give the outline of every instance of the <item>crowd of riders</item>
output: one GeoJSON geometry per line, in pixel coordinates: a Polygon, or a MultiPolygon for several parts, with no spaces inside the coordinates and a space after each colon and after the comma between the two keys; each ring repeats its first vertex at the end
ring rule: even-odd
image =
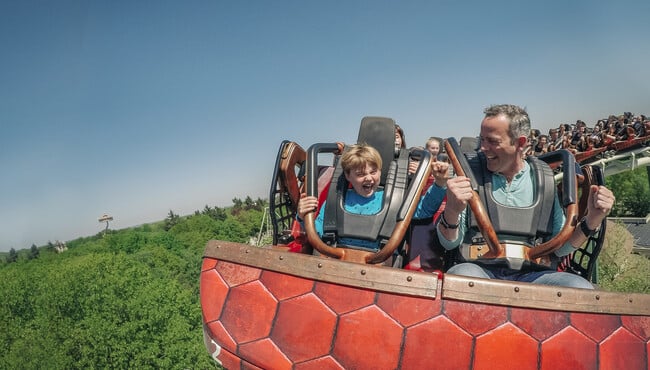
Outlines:
{"type": "Polygon", "coordinates": [[[586,152],[599,148],[608,147],[615,142],[627,141],[632,139],[650,136],[650,118],[644,115],[635,115],[630,112],[626,112],[621,115],[611,115],[605,119],[600,119],[591,127],[581,120],[577,120],[575,124],[562,124],[555,128],[550,128],[547,135],[536,129],[532,129],[529,138],[529,147],[526,154],[531,155],[538,155],[560,149],[567,149],[573,153],[586,152]]]}

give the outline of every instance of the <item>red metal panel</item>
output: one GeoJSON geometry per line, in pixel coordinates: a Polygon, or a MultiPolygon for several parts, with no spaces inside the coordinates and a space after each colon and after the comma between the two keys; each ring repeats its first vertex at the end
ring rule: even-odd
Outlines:
{"type": "Polygon", "coordinates": [[[230,333],[235,340],[240,343],[261,339],[269,335],[276,314],[277,302],[267,289],[258,280],[242,285],[231,288],[229,294],[227,302],[225,304],[221,320],[224,326],[230,333]]]}
{"type": "Polygon", "coordinates": [[[510,321],[517,326],[536,339],[542,341],[554,335],[569,325],[569,313],[565,312],[549,311],[536,311],[517,309],[511,310],[510,321]]]}
{"type": "Polygon", "coordinates": [[[314,284],[313,280],[301,278],[286,274],[278,273],[271,271],[264,271],[261,276],[260,280],[277,299],[281,300],[298,296],[312,291],[314,284]]]}
{"type": "Polygon", "coordinates": [[[337,321],[337,315],[312,293],[280,302],[275,324],[271,333],[270,337],[287,356],[294,362],[301,362],[328,355],[331,349],[337,321]]]}
{"type": "Polygon", "coordinates": [[[218,273],[214,269],[201,272],[200,283],[200,296],[204,322],[208,323],[213,321],[219,319],[227,296],[228,286],[218,273]]]}
{"type": "Polygon", "coordinates": [[[469,369],[472,357],[473,337],[464,330],[444,316],[437,316],[407,329],[401,366],[402,369],[469,369]]]}
{"type": "Polygon", "coordinates": [[[259,279],[262,270],[224,261],[219,261],[215,268],[230,286],[235,286],[259,279]]]}
{"type": "Polygon", "coordinates": [[[620,316],[612,315],[605,316],[596,314],[572,313],[571,316],[571,324],[576,328],[597,342],[601,342],[605,338],[612,334],[617,329],[621,326],[620,316]]]}
{"type": "Polygon", "coordinates": [[[507,307],[493,306],[466,302],[454,301],[445,301],[443,311],[446,316],[473,335],[479,335],[488,331],[506,322],[507,318],[507,307]]]}
{"type": "Polygon", "coordinates": [[[572,327],[567,327],[566,329],[558,333],[543,343],[541,347],[541,368],[550,370],[561,369],[588,370],[597,368],[598,361],[597,354],[597,344],[585,335],[572,327]]]}
{"type": "Polygon", "coordinates": [[[379,294],[377,301],[378,306],[404,326],[410,326],[428,319],[441,313],[441,300],[429,299],[418,297],[412,297],[400,295],[379,294]]]}
{"type": "Polygon", "coordinates": [[[316,285],[314,291],[326,304],[339,314],[346,313],[369,305],[373,303],[375,298],[375,292],[366,289],[362,289],[333,284],[319,282],[316,285]]]}
{"type": "Polygon", "coordinates": [[[646,347],[641,339],[634,335],[624,328],[620,328],[609,337],[600,343],[600,365],[602,369],[644,369],[647,365],[647,358],[646,347]]]}
{"type": "Polygon", "coordinates": [[[473,368],[476,370],[486,369],[491,370],[497,368],[501,370],[506,370],[510,369],[515,370],[538,369],[538,355],[539,353],[538,342],[520,329],[511,323],[506,323],[476,338],[476,347],[474,353],[474,359],[473,368]]]}
{"type": "Polygon", "coordinates": [[[247,343],[241,345],[239,351],[242,358],[255,359],[255,365],[260,367],[263,369],[276,369],[280,370],[285,369],[291,369],[292,363],[280,349],[269,338],[247,343]]]}
{"type": "Polygon", "coordinates": [[[345,368],[364,369],[394,369],[398,368],[402,342],[403,328],[375,305],[373,305],[343,315],[340,317],[333,350],[333,355],[345,368]]]}
{"type": "Polygon", "coordinates": [[[650,347],[650,317],[596,313],[580,313],[516,307],[438,298],[396,294],[308,279],[239,264],[205,259],[201,276],[201,302],[206,333],[217,345],[206,339],[206,348],[230,369],[340,369],[344,368],[403,369],[419,368],[508,369],[650,369],[648,363],[650,347]]]}

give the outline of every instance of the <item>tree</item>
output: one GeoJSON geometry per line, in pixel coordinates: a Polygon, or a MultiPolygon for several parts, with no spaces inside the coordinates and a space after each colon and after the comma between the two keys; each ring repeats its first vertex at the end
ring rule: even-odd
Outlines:
{"type": "Polygon", "coordinates": [[[168,231],[179,222],[180,218],[177,214],[174,214],[172,210],[170,210],[166,219],[165,218],[165,222],[164,231],[168,231]]]}
{"type": "Polygon", "coordinates": [[[243,207],[243,202],[240,198],[236,198],[236,197],[232,199],[233,205],[231,212],[233,215],[237,215],[238,214],[242,211],[243,207]]]}
{"type": "Polygon", "coordinates": [[[18,256],[16,250],[13,248],[11,248],[8,255],[7,254],[6,261],[8,263],[13,263],[17,261],[18,256]]]}
{"type": "Polygon", "coordinates": [[[39,257],[39,250],[35,244],[32,244],[28,258],[30,260],[35,259],[39,257]]]}
{"type": "Polygon", "coordinates": [[[247,196],[244,201],[245,209],[245,210],[249,210],[254,209],[256,205],[255,203],[250,196],[247,196]]]}
{"type": "MultiPolygon", "coordinates": [[[[212,208],[207,205],[203,209],[202,214],[206,215],[214,219],[214,220],[221,221],[225,220],[227,217],[227,213],[224,208],[223,210],[222,208],[216,206],[212,208]]],[[[198,210],[197,213],[198,215],[198,210]]]]}
{"type": "Polygon", "coordinates": [[[615,191],[616,199],[616,203],[612,211],[611,216],[616,217],[634,216],[639,217],[643,217],[650,213],[650,190],[648,176],[645,168],[638,168],[632,171],[628,171],[606,178],[606,185],[615,191]]]}

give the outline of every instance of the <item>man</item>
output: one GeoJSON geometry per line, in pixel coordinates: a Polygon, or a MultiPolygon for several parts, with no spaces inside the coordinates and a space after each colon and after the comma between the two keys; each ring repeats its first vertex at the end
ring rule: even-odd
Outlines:
{"type": "Polygon", "coordinates": [[[548,147],[547,151],[553,151],[561,148],[562,139],[559,135],[558,129],[556,128],[553,128],[549,129],[549,137],[547,147],[548,147]]]}
{"type": "MultiPolygon", "coordinates": [[[[485,156],[485,168],[481,169],[491,176],[492,196],[497,204],[522,209],[532,205],[537,188],[534,179],[534,173],[528,161],[523,159],[530,127],[530,120],[525,109],[512,105],[496,105],[487,108],[480,129],[480,150],[485,156]]],[[[473,196],[473,190],[467,177],[461,176],[447,180],[447,197],[446,206],[437,228],[441,244],[448,250],[466,246],[473,241],[465,234],[473,235],[469,220],[468,202],[473,196]]],[[[506,265],[482,263],[479,259],[454,265],[447,273],[485,278],[492,278],[589,289],[594,288],[586,279],[574,274],[552,270],[511,269],[506,265]]],[[[598,227],[610,211],[615,201],[613,193],[605,187],[595,185],[590,188],[586,217],[582,219],[565,245],[554,253],[559,257],[564,256],[579,248],[598,227]]],[[[550,216],[552,220],[552,235],[556,235],[562,228],[565,219],[556,194],[544,201],[554,201],[550,216]]],[[[503,237],[498,233],[508,225],[494,225],[497,236],[503,237]]]]}

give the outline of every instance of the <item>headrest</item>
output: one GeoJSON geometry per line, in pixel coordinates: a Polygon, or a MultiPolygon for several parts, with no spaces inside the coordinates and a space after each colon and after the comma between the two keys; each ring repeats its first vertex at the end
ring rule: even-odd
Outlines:
{"type": "Polygon", "coordinates": [[[478,137],[461,137],[460,142],[460,147],[462,152],[465,153],[469,153],[478,151],[480,147],[480,141],[478,137]]]}
{"type": "Polygon", "coordinates": [[[384,117],[364,117],[361,122],[357,143],[365,143],[375,148],[381,156],[382,160],[382,170],[380,184],[384,185],[391,162],[395,160],[399,153],[395,147],[395,122],[393,119],[384,117]]]}

